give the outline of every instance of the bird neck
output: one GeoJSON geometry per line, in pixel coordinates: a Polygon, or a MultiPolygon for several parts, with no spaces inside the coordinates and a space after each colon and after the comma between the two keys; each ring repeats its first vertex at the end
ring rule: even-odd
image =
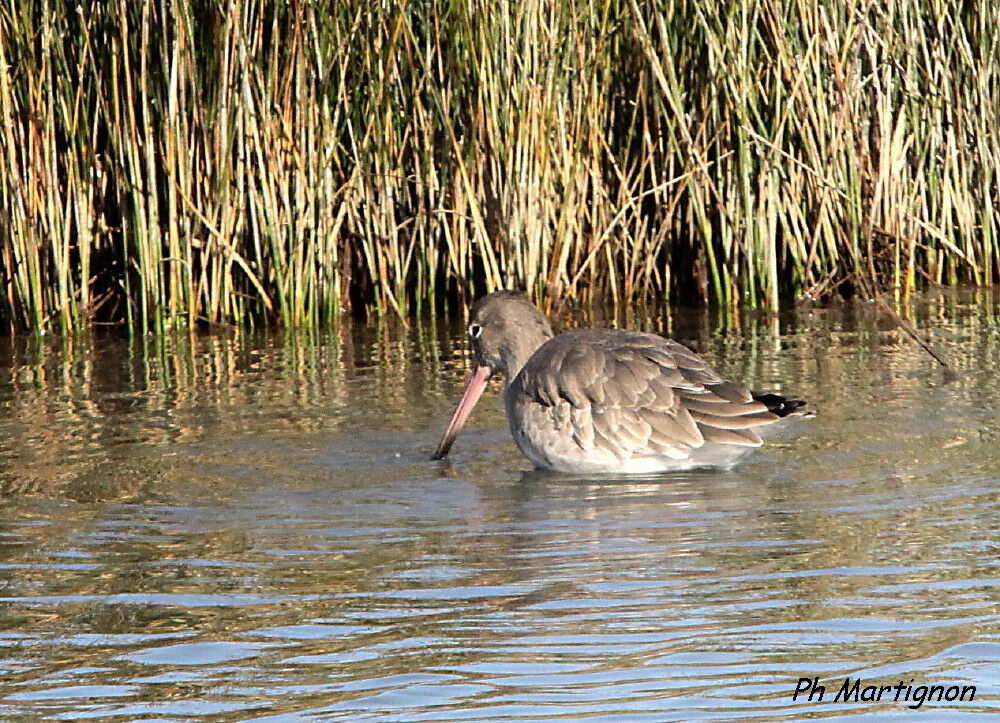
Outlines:
{"type": "Polygon", "coordinates": [[[517,376],[536,350],[552,336],[551,332],[547,330],[528,330],[523,334],[511,335],[500,348],[501,370],[504,375],[506,384],[510,383],[517,376]]]}

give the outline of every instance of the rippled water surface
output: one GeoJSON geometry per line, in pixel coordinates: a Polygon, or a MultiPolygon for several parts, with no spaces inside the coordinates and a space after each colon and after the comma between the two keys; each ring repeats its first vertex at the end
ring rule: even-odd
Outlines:
{"type": "Polygon", "coordinates": [[[484,398],[446,464],[427,460],[460,392],[466,365],[463,339],[443,321],[411,327],[345,322],[334,334],[291,338],[214,334],[133,342],[112,338],[0,342],[0,720],[591,720],[790,719],[876,712],[889,719],[912,714],[906,703],[834,701],[845,676],[879,685],[975,685],[975,700],[925,702],[922,712],[945,719],[1000,711],[1000,313],[995,295],[978,292],[920,302],[912,320],[951,359],[954,379],[868,306],[798,312],[781,320],[649,315],[628,320],[629,326],[671,332],[736,379],[805,396],[818,414],[732,470],[630,480],[568,479],[530,472],[508,437],[496,392],[484,398]],[[823,701],[791,698],[799,677],[819,678],[828,690],[823,701]]]}

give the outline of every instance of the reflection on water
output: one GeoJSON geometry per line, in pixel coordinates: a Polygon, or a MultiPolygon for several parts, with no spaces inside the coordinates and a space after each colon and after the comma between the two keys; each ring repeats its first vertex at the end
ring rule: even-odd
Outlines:
{"type": "Polygon", "coordinates": [[[529,472],[507,435],[498,402],[481,404],[446,465],[427,461],[459,390],[465,367],[462,334],[447,334],[443,323],[404,328],[350,325],[318,338],[216,335],[128,341],[100,337],[59,342],[17,339],[0,347],[0,718],[163,720],[464,720],[765,718],[784,719],[877,711],[902,716],[911,712],[901,704],[791,701],[797,678],[818,676],[835,689],[847,674],[880,683],[976,684],[975,702],[924,704],[940,717],[994,710],[1000,705],[1000,452],[1000,308],[988,291],[929,299],[914,308],[914,321],[952,361],[958,377],[949,383],[926,355],[866,306],[800,312],[785,320],[644,316],[628,319],[628,326],[666,331],[697,348],[733,377],[806,396],[819,415],[800,424],[801,435],[771,443],[736,470],[623,481],[565,479],[529,472]]]}

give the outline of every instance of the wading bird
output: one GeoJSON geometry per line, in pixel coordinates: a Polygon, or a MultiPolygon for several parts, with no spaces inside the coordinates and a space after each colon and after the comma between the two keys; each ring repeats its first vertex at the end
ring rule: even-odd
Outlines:
{"type": "Polygon", "coordinates": [[[509,426],[518,449],[538,468],[571,473],[651,473],[704,467],[729,467],[748,450],[763,444],[756,429],[771,425],[799,409],[805,403],[773,394],[756,394],[714,372],[703,359],[679,343],[651,333],[598,329],[573,330],[554,336],[547,318],[524,296],[513,291],[497,291],[478,299],[472,308],[468,334],[472,349],[473,371],[433,458],[445,457],[492,374],[501,373],[505,380],[503,401],[509,426]]]}

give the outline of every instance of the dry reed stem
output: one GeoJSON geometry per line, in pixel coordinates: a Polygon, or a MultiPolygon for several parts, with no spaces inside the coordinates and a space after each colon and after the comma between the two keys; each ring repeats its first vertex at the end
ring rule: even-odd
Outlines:
{"type": "Polygon", "coordinates": [[[620,306],[647,299],[689,299],[772,308],[799,295],[831,293],[840,281],[863,274],[877,295],[885,287],[899,303],[921,282],[995,284],[1000,266],[998,187],[1000,119],[986,110],[1000,105],[1000,5],[848,0],[822,5],[796,0],[709,2],[701,0],[543,0],[373,5],[196,0],[63,4],[47,0],[13,0],[0,10],[0,314],[12,328],[69,330],[92,321],[125,323],[142,332],[201,321],[315,326],[358,304],[402,317],[501,286],[523,287],[536,299],[606,300],[620,306]]]}

